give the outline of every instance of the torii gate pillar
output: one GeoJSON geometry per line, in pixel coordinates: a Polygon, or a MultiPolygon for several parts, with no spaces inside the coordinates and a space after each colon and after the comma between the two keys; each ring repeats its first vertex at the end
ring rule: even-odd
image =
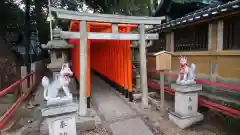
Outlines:
{"type": "Polygon", "coordinates": [[[81,21],[80,24],[80,54],[79,52],[80,56],[79,55],[80,59],[80,78],[79,89],[80,87],[79,96],[79,112],[78,110],[79,116],[86,116],[87,112],[87,99],[86,95],[87,83],[88,78],[87,75],[87,68],[88,64],[87,60],[88,55],[87,52],[88,52],[87,41],[88,37],[87,36],[87,22],[85,21],[81,21]]]}
{"type": "Polygon", "coordinates": [[[139,27],[140,38],[139,40],[140,46],[139,44],[140,60],[140,79],[141,85],[140,89],[141,87],[142,97],[141,95],[142,99],[142,102],[143,108],[148,108],[148,94],[147,77],[146,60],[146,50],[145,33],[145,26],[144,24],[140,24],[139,27]]]}

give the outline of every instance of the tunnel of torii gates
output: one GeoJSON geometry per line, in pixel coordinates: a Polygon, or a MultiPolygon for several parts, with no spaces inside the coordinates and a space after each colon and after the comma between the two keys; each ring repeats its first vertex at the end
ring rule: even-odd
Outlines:
{"type": "Polygon", "coordinates": [[[83,13],[55,8],[51,7],[51,11],[56,12],[57,18],[62,19],[67,19],[71,20],[70,31],[60,31],[61,38],[68,39],[70,44],[74,45],[72,52],[72,65],[74,74],[78,80],[80,85],[79,98],[79,115],[83,116],[87,115],[87,109],[90,104],[90,77],[91,69],[109,80],[115,84],[126,93],[130,101],[133,100],[132,89],[132,73],[131,50],[130,40],[139,40],[140,64],[140,68],[142,99],[143,108],[148,108],[148,93],[147,80],[146,57],[146,40],[158,40],[158,33],[150,34],[145,34],[145,25],[160,24],[166,17],[147,17],[125,16],[119,15],[97,14],[83,13]],[[128,33],[134,29],[138,29],[138,33],[128,33]]]}

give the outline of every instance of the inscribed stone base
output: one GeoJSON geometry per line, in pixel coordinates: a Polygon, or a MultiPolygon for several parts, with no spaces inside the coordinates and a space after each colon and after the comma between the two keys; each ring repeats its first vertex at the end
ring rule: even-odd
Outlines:
{"type": "Polygon", "coordinates": [[[195,92],[191,93],[186,93],[176,92],[175,95],[175,112],[181,115],[185,116],[189,116],[193,114],[196,114],[198,109],[198,93],[195,92]]]}
{"type": "Polygon", "coordinates": [[[76,128],[76,122],[75,113],[70,113],[72,114],[66,114],[61,116],[51,117],[50,117],[46,119],[47,121],[49,132],[50,135],[77,135],[76,128]]]}

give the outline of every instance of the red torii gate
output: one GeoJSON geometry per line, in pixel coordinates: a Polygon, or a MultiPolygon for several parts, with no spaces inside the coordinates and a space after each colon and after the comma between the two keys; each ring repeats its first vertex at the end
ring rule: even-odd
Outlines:
{"type": "MultiPolygon", "coordinates": [[[[71,32],[61,31],[61,38],[68,39],[80,39],[79,44],[80,47],[78,48],[80,61],[76,67],[80,68],[79,73],[79,77],[76,75],[79,79],[80,85],[79,111],[79,115],[85,116],[87,111],[87,100],[86,95],[90,96],[90,62],[87,62],[90,60],[89,56],[90,50],[94,51],[94,49],[90,49],[90,44],[89,40],[94,43],[97,40],[105,40],[105,45],[107,45],[107,53],[97,54],[94,58],[102,61],[106,62],[107,60],[116,63],[104,67],[102,63],[98,63],[98,66],[93,67],[99,72],[109,77],[112,81],[116,82],[121,86],[128,89],[131,94],[131,81],[125,82],[130,79],[126,76],[131,74],[131,61],[130,56],[131,52],[130,47],[130,40],[139,40],[139,47],[141,60],[140,61],[141,87],[143,95],[142,98],[143,107],[148,108],[148,92],[147,81],[146,58],[146,51],[145,49],[146,45],[145,40],[154,40],[158,39],[158,33],[152,34],[145,34],[145,25],[160,24],[166,17],[147,17],[127,16],[117,15],[99,14],[83,13],[53,8],[51,6],[51,11],[56,12],[58,18],[63,19],[67,19],[80,21],[79,28],[79,32],[71,32]],[[139,33],[129,33],[131,27],[139,28],[139,33]],[[124,47],[118,49],[117,45],[124,46],[125,43],[125,51],[121,51],[124,47]],[[109,67],[112,67],[117,73],[110,72],[109,67]],[[118,73],[121,69],[122,67],[123,69],[122,73],[118,73]],[[127,56],[126,59],[120,56],[127,56]],[[121,31],[120,27],[125,27],[121,31]],[[93,23],[95,22],[104,22],[102,23],[93,23]],[[122,55],[113,55],[119,53],[122,55]],[[96,26],[101,27],[103,28],[96,28],[96,26]],[[126,69],[127,73],[123,74],[126,69]],[[133,25],[125,25],[127,24],[135,24],[133,25]]],[[[76,71],[78,69],[73,69],[76,71]]]]}

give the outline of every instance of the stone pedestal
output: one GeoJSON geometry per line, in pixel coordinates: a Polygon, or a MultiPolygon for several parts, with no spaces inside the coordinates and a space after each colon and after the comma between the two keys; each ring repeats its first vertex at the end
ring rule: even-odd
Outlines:
{"type": "Polygon", "coordinates": [[[184,85],[172,84],[170,88],[176,90],[175,97],[175,109],[174,111],[169,113],[169,119],[175,123],[178,126],[183,129],[188,127],[197,122],[202,120],[204,116],[200,113],[197,112],[198,108],[198,91],[202,90],[202,85],[198,84],[190,85],[184,85]]]}
{"type": "Polygon", "coordinates": [[[48,125],[49,133],[51,135],[77,135],[76,128],[76,112],[78,108],[77,104],[73,103],[69,103],[71,104],[66,104],[57,106],[53,106],[42,108],[41,113],[42,111],[42,117],[43,115],[46,119],[48,125]]]}

